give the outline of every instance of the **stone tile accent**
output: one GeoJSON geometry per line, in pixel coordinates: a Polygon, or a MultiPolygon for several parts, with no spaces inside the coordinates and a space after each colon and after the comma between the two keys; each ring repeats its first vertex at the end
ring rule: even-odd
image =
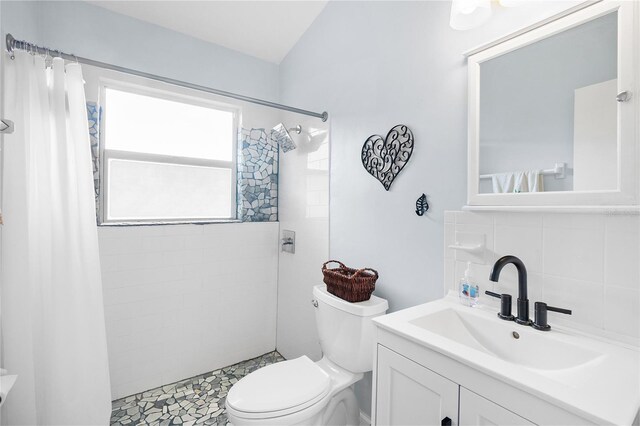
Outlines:
{"type": "Polygon", "coordinates": [[[238,218],[245,222],[278,221],[278,146],[264,129],[243,129],[240,133],[241,148],[238,154],[238,218]]]}
{"type": "Polygon", "coordinates": [[[99,173],[99,140],[100,122],[102,114],[102,108],[98,106],[95,102],[87,102],[86,104],[88,121],[92,157],[93,173],[96,208],[97,215],[99,212],[100,178],[99,173]]]}
{"type": "Polygon", "coordinates": [[[111,425],[155,425],[161,426],[180,425],[186,426],[201,425],[219,425],[224,426],[231,425],[227,419],[224,406],[227,393],[231,386],[244,376],[264,366],[285,360],[276,350],[256,358],[244,361],[234,365],[178,382],[166,385],[138,394],[129,396],[112,402],[111,425]]]}

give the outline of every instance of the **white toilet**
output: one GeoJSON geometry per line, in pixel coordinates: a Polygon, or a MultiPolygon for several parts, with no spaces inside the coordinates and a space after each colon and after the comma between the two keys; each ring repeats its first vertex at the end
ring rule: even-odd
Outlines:
{"type": "Polygon", "coordinates": [[[229,420],[236,426],[249,425],[308,425],[359,425],[359,408],[351,385],[360,380],[365,372],[372,370],[374,329],[370,319],[384,314],[388,308],[388,301],[372,295],[369,301],[350,303],[328,293],[324,285],[313,287],[313,303],[316,308],[316,321],[324,357],[315,363],[305,356],[264,367],[244,377],[231,388],[226,399],[226,408],[229,420]]]}

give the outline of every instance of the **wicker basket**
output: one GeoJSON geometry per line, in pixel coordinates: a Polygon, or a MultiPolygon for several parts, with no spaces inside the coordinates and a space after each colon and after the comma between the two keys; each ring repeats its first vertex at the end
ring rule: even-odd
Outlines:
{"type": "Polygon", "coordinates": [[[370,268],[356,269],[349,268],[339,261],[333,260],[329,260],[323,264],[322,269],[324,277],[324,282],[327,286],[327,291],[332,294],[344,300],[351,302],[359,302],[369,300],[371,295],[375,288],[375,284],[378,278],[378,272],[370,268]],[[332,262],[336,263],[340,266],[336,268],[327,268],[327,265],[332,262]]]}

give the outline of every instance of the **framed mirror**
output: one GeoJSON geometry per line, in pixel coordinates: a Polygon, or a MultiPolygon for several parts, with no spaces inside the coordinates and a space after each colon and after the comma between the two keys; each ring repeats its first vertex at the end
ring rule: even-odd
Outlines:
{"type": "Polygon", "coordinates": [[[639,205],[639,97],[635,92],[638,84],[640,43],[638,2],[604,0],[478,51],[468,58],[469,84],[469,140],[468,203],[472,206],[568,206],[639,205]]]}

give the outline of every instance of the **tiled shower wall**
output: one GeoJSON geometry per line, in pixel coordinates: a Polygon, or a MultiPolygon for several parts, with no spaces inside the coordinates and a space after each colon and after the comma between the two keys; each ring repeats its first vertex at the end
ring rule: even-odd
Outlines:
{"type": "Polygon", "coordinates": [[[278,161],[279,153],[277,144],[264,129],[249,129],[243,128],[240,133],[238,156],[238,198],[237,209],[238,219],[247,222],[278,221],[278,161]]]}
{"type": "Polygon", "coordinates": [[[315,361],[322,357],[315,319],[315,310],[311,303],[313,287],[323,283],[321,266],[329,257],[329,129],[328,123],[318,123],[317,119],[289,114],[284,114],[283,121],[291,125],[300,124],[304,130],[300,135],[291,135],[299,148],[280,155],[280,204],[279,219],[281,230],[295,230],[296,241],[295,254],[281,252],[279,262],[277,349],[287,359],[306,355],[315,361]],[[317,136],[312,143],[307,139],[305,131],[317,136]]]}
{"type": "Polygon", "coordinates": [[[574,310],[571,316],[549,312],[549,323],[565,325],[640,346],[640,215],[601,214],[468,212],[445,212],[445,291],[456,288],[468,261],[472,262],[472,275],[479,281],[482,303],[498,305],[497,300],[484,295],[485,290],[512,294],[514,302],[517,296],[517,276],[515,268],[508,266],[504,268],[498,284],[488,280],[489,274],[495,260],[503,255],[512,254],[521,258],[527,267],[529,297],[533,316],[533,301],[543,301],[550,305],[574,310]],[[456,242],[460,244],[474,244],[485,238],[486,250],[476,254],[453,250],[447,247],[456,242]]]}
{"type": "Polygon", "coordinates": [[[114,399],[190,377],[275,350],[278,247],[278,222],[197,225],[99,227],[99,236],[112,393],[114,399]]]}

